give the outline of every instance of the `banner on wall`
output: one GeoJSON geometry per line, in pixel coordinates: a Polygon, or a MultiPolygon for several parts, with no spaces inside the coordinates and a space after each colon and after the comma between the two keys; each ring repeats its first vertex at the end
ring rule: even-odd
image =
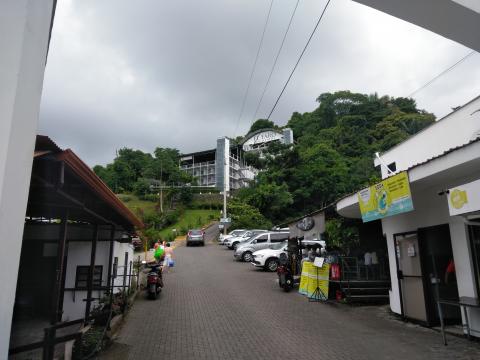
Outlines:
{"type": "Polygon", "coordinates": [[[379,183],[362,190],[358,194],[358,199],[363,222],[367,222],[407,212],[414,210],[408,176],[407,172],[402,172],[379,183]]]}
{"type": "Polygon", "coordinates": [[[448,200],[449,212],[451,216],[465,214],[477,211],[480,211],[480,179],[448,190],[448,200]]]}

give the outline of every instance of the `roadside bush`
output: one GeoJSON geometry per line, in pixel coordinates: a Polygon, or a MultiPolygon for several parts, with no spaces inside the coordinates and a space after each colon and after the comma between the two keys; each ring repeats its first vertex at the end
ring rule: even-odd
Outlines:
{"type": "Polygon", "coordinates": [[[120,194],[118,195],[117,195],[120,200],[124,202],[128,202],[132,200],[132,197],[128,195],[120,194]]]}
{"type": "Polygon", "coordinates": [[[155,202],[158,202],[159,200],[159,196],[156,194],[143,194],[138,196],[140,200],[155,202]]]}

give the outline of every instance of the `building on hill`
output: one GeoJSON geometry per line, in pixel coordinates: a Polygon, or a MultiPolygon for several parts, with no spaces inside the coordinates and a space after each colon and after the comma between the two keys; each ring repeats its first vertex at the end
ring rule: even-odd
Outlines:
{"type": "Polygon", "coordinates": [[[246,163],[244,159],[245,153],[252,152],[260,152],[273,142],[279,142],[285,144],[293,144],[293,133],[291,129],[287,128],[280,131],[273,129],[262,129],[246,135],[242,142],[237,144],[228,137],[218,138],[216,148],[193,153],[183,154],[180,159],[180,168],[196,178],[199,186],[206,187],[214,187],[222,191],[225,183],[227,191],[248,187],[249,182],[253,180],[258,171],[246,163]],[[229,169],[228,174],[225,168],[229,169]],[[227,179],[224,178],[227,173],[227,179]]]}

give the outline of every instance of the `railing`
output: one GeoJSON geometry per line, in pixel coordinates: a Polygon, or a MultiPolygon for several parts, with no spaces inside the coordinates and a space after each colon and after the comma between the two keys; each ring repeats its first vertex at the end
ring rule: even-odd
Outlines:
{"type": "Polygon", "coordinates": [[[66,335],[58,337],[56,337],[56,331],[59,329],[79,324],[86,323],[84,318],[66,322],[64,322],[55,324],[49,327],[44,329],[44,337],[42,341],[24,345],[9,349],[9,356],[21,353],[38,349],[43,349],[42,359],[46,360],[50,360],[54,358],[55,345],[67,342],[72,340],[76,340],[80,339],[82,335],[82,331],[77,331],[71,334],[66,335]]]}

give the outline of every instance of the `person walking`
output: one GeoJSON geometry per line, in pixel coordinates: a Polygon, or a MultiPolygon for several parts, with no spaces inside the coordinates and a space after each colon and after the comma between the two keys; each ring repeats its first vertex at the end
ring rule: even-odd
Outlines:
{"type": "Polygon", "coordinates": [[[170,243],[166,243],[164,250],[165,254],[164,268],[168,273],[171,266],[172,268],[174,263],[173,256],[173,248],[172,248],[170,243]]]}

